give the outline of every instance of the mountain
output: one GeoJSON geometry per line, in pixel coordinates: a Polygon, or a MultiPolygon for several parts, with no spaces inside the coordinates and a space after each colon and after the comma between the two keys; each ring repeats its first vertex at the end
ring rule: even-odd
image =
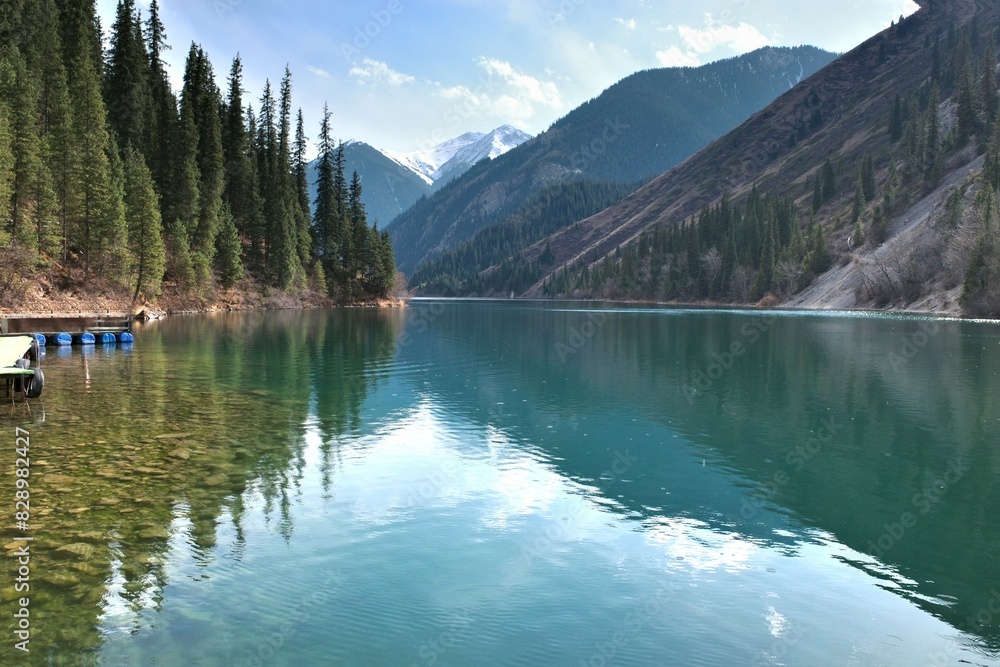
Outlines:
{"type": "Polygon", "coordinates": [[[505,125],[481,137],[472,143],[465,146],[456,151],[453,156],[441,165],[434,174],[435,189],[438,189],[452,180],[464,174],[476,164],[485,159],[495,159],[531,139],[530,135],[511,126],[505,125]]]}
{"type": "Polygon", "coordinates": [[[433,186],[439,175],[439,170],[459,152],[475,144],[486,136],[485,133],[475,132],[469,132],[441,143],[428,149],[407,153],[401,153],[385,150],[385,155],[422,177],[429,186],[433,186]]]}
{"type": "Polygon", "coordinates": [[[494,159],[532,138],[530,135],[507,124],[488,133],[471,132],[441,143],[429,149],[406,154],[384,151],[387,156],[422,176],[427,183],[437,189],[453,179],[463,174],[480,161],[487,158],[494,159]]]}
{"type": "Polygon", "coordinates": [[[642,71],[621,81],[554,124],[548,131],[490,162],[479,164],[400,216],[392,223],[391,230],[400,268],[409,273],[422,262],[471,238],[477,231],[516,212],[536,193],[553,184],[586,178],[624,183],[648,180],[675,165],[726,132],[800,81],[830,62],[836,56],[812,47],[768,48],[696,68],[671,68],[642,71]]]}
{"type": "MultiPolygon", "coordinates": [[[[346,172],[350,174],[357,170],[363,185],[362,196],[368,218],[373,223],[377,222],[382,228],[419,199],[430,194],[432,190],[430,184],[411,170],[402,166],[377,149],[363,142],[350,141],[344,144],[346,172]]],[[[311,201],[315,201],[315,186],[318,160],[310,164],[311,173],[310,180],[312,189],[311,201]]]]}
{"type": "MultiPolygon", "coordinates": [[[[506,125],[487,133],[470,132],[423,151],[405,154],[379,150],[364,142],[350,141],[344,144],[347,175],[358,171],[363,187],[363,200],[369,220],[384,227],[422,197],[430,196],[437,188],[465,172],[481,160],[496,158],[531,138],[528,134],[506,125]]],[[[317,160],[310,164],[311,201],[315,200],[315,187],[317,160]]]]}
{"type": "Polygon", "coordinates": [[[926,0],[919,11],[880,33],[795,87],[733,131],[615,205],[539,241],[518,257],[521,262],[540,267],[539,279],[524,293],[661,300],[788,303],[800,307],[893,307],[975,315],[1000,316],[1000,244],[997,240],[1000,178],[1000,108],[994,40],[1000,33],[1000,4],[960,0],[945,3],[926,0]]]}

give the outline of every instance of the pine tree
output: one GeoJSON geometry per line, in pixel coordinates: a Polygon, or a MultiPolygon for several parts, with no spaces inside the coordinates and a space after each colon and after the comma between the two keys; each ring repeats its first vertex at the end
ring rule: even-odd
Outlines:
{"type": "Polygon", "coordinates": [[[837,182],[836,171],[832,161],[828,158],[824,164],[823,169],[823,181],[822,196],[824,204],[831,201],[837,196],[837,182]]]}
{"type": "Polygon", "coordinates": [[[141,153],[131,146],[125,150],[124,166],[125,186],[125,208],[128,225],[128,247],[131,252],[134,266],[132,279],[134,283],[133,304],[137,301],[140,295],[147,299],[154,298],[160,294],[165,265],[165,248],[161,232],[162,224],[159,201],[151,174],[141,153]]]}
{"type": "MultiPolygon", "coordinates": [[[[63,63],[58,10],[54,0],[40,0],[35,10],[26,14],[27,25],[23,27],[28,34],[27,41],[36,47],[28,51],[28,67],[38,83],[38,121],[42,142],[41,152],[43,165],[48,171],[51,182],[52,205],[38,207],[38,214],[42,215],[49,209],[51,227],[46,232],[42,228],[46,224],[38,217],[42,252],[54,255],[59,252],[65,260],[69,218],[79,198],[79,184],[74,182],[76,147],[66,68],[63,63]]],[[[44,193],[38,196],[44,200],[44,193]]]]}
{"type": "Polygon", "coordinates": [[[52,206],[54,205],[49,172],[43,161],[42,144],[38,131],[37,90],[20,53],[16,50],[6,55],[0,83],[0,98],[8,103],[7,112],[13,157],[14,178],[11,204],[10,233],[15,244],[35,257],[42,248],[40,242],[50,241],[53,233],[52,206]]]}
{"type": "Polygon", "coordinates": [[[354,170],[349,190],[349,214],[351,230],[351,249],[352,253],[349,261],[345,262],[349,269],[351,280],[355,279],[359,275],[363,275],[365,265],[368,259],[368,250],[367,246],[368,234],[368,225],[364,205],[362,201],[363,188],[358,172],[354,170]]]}
{"type": "Polygon", "coordinates": [[[890,119],[889,129],[890,139],[891,143],[895,143],[902,139],[904,132],[904,123],[903,106],[901,96],[897,93],[893,106],[890,119]]]}
{"type": "MultiPolygon", "coordinates": [[[[60,35],[63,51],[63,61],[67,71],[71,73],[75,71],[74,63],[79,58],[86,57],[98,81],[103,78],[103,58],[102,33],[98,16],[96,12],[94,0],[57,0],[60,6],[60,35]]],[[[69,80],[73,83],[74,77],[70,76],[69,80]]]]}
{"type": "Polygon", "coordinates": [[[131,145],[140,151],[149,147],[150,114],[151,102],[148,75],[149,63],[134,0],[119,0],[110,38],[110,48],[107,58],[105,93],[110,125],[116,134],[119,145],[125,150],[131,145]]]}
{"type": "Polygon", "coordinates": [[[168,79],[162,53],[170,48],[166,43],[166,32],[160,19],[158,0],[152,0],[145,35],[149,57],[148,81],[149,87],[149,119],[148,144],[145,148],[146,159],[161,197],[162,210],[168,211],[174,208],[172,188],[176,166],[173,150],[178,141],[179,127],[177,101],[168,79]]]}
{"type": "Polygon", "coordinates": [[[224,204],[221,216],[221,228],[216,240],[217,246],[216,265],[222,285],[229,288],[238,284],[244,277],[245,271],[241,256],[242,248],[238,232],[228,204],[224,204]]]}
{"type": "Polygon", "coordinates": [[[851,222],[856,222],[859,220],[865,209],[865,203],[863,179],[859,174],[859,177],[855,192],[853,201],[851,222]]]}
{"type": "Polygon", "coordinates": [[[977,92],[967,58],[964,62],[959,80],[958,101],[958,138],[958,147],[965,147],[974,134],[978,132],[979,104],[977,92]]]}
{"type": "Polygon", "coordinates": [[[940,101],[940,90],[935,84],[932,89],[930,98],[926,131],[926,155],[924,165],[924,174],[925,182],[930,186],[934,186],[941,180],[943,173],[943,152],[939,111],[940,101]]]}
{"type": "Polygon", "coordinates": [[[210,271],[216,251],[216,237],[221,225],[220,220],[224,182],[224,171],[219,112],[219,94],[214,82],[212,67],[204,50],[192,44],[186,64],[181,102],[181,123],[189,123],[197,130],[197,160],[200,179],[198,185],[199,194],[197,224],[190,236],[191,251],[199,285],[203,287],[207,286],[211,278],[210,271]]]}
{"type": "Polygon", "coordinates": [[[805,261],[804,271],[818,275],[823,273],[830,268],[831,261],[827,247],[825,233],[823,227],[816,223],[812,228],[810,236],[810,248],[805,261]]]}
{"type": "Polygon", "coordinates": [[[313,251],[323,263],[326,275],[331,277],[339,254],[340,206],[337,200],[336,179],[336,148],[331,136],[330,117],[329,107],[325,103],[321,123],[318,148],[319,152],[317,168],[317,189],[313,221],[313,251]]]}
{"type": "MultiPolygon", "coordinates": [[[[11,220],[11,202],[14,190],[14,159],[8,118],[9,112],[5,104],[0,104],[0,221],[6,221],[11,220]]],[[[9,231],[5,222],[0,227],[0,249],[6,247],[10,240],[9,231]]]]}
{"type": "Polygon", "coordinates": [[[175,282],[178,286],[183,288],[193,286],[195,282],[195,273],[190,254],[187,224],[179,218],[169,224],[166,229],[167,264],[166,262],[167,273],[175,282]]]}
{"type": "Polygon", "coordinates": [[[875,167],[873,154],[869,151],[863,158],[861,174],[861,181],[864,197],[866,203],[871,202],[875,197],[877,193],[877,184],[875,167]]]}
{"type": "Polygon", "coordinates": [[[300,260],[303,265],[307,264],[310,258],[311,240],[310,224],[311,216],[309,197],[307,146],[302,110],[298,109],[293,160],[293,173],[297,206],[296,210],[297,248],[300,260]]]}
{"type": "MultiPolygon", "coordinates": [[[[114,181],[110,159],[113,153],[111,138],[107,130],[107,112],[100,92],[98,72],[91,60],[92,49],[82,48],[76,55],[68,75],[74,107],[73,136],[76,142],[73,180],[78,191],[68,226],[69,247],[78,250],[82,257],[85,276],[89,276],[92,269],[101,270],[106,267],[124,277],[120,263],[114,262],[112,256],[123,248],[126,235],[121,189],[114,181]]],[[[75,43],[87,45],[87,24],[78,26],[84,34],[76,38],[75,43]]]]}
{"type": "Polygon", "coordinates": [[[993,122],[996,118],[998,109],[998,89],[996,75],[997,62],[992,42],[988,47],[983,60],[980,84],[980,90],[986,126],[991,127],[993,122]]]}
{"type": "Polygon", "coordinates": [[[241,235],[247,242],[247,260],[252,272],[262,274],[264,269],[262,245],[264,232],[262,206],[257,165],[253,152],[253,118],[252,109],[243,107],[242,63],[238,55],[234,60],[229,77],[229,88],[223,132],[223,145],[226,167],[223,198],[228,206],[237,234],[237,241],[241,235]]]}
{"type": "Polygon", "coordinates": [[[822,207],[824,201],[821,174],[817,171],[814,183],[814,189],[812,203],[812,209],[814,213],[818,212],[822,207]]]}
{"type": "Polygon", "coordinates": [[[278,286],[288,288],[298,284],[304,284],[305,276],[298,253],[298,221],[296,213],[298,201],[293,189],[291,143],[291,73],[287,66],[281,85],[277,122],[277,145],[271,158],[268,199],[274,199],[274,210],[277,215],[269,221],[273,226],[272,240],[273,244],[269,257],[272,275],[278,286]]]}
{"type": "MultiPolygon", "coordinates": [[[[175,160],[174,182],[172,188],[171,206],[167,210],[167,219],[183,226],[185,242],[189,244],[197,226],[199,211],[201,178],[198,163],[198,138],[192,115],[188,114],[182,119],[178,134],[177,154],[175,160]]],[[[190,254],[190,248],[186,247],[186,254],[190,254]]]]}

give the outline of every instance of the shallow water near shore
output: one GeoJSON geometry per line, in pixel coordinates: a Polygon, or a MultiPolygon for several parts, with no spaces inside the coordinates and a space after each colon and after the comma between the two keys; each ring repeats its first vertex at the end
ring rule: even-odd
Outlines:
{"type": "Polygon", "coordinates": [[[139,328],[132,348],[47,350],[45,396],[31,407],[0,405],[0,487],[5,526],[0,583],[0,664],[77,665],[952,665],[1000,665],[1000,329],[998,325],[885,315],[730,312],[545,302],[414,301],[407,309],[266,312],[168,318],[139,328]],[[30,653],[16,650],[15,644],[19,536],[30,536],[30,653]],[[15,427],[30,432],[30,520],[27,532],[15,529],[15,427]]]}

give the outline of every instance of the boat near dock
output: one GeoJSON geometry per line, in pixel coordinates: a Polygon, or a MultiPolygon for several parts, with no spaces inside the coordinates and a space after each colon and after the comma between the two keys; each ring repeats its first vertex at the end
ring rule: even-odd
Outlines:
{"type": "Polygon", "coordinates": [[[39,365],[40,347],[37,338],[29,335],[16,335],[14,336],[0,336],[0,378],[3,378],[6,394],[13,400],[19,393],[24,400],[40,398],[44,385],[44,375],[39,365]]]}

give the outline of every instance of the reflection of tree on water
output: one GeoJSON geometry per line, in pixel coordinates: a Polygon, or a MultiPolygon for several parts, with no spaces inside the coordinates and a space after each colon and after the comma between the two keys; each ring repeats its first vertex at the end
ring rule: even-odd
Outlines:
{"type": "MultiPolygon", "coordinates": [[[[338,437],[359,429],[361,405],[393,353],[394,318],[380,311],[255,313],[165,320],[142,332],[135,352],[88,358],[88,378],[80,375],[78,355],[48,360],[53,380],[47,390],[48,421],[31,427],[36,457],[32,463],[32,530],[38,537],[32,546],[32,657],[53,664],[89,664],[82,653],[102,644],[101,616],[113,615],[117,628],[128,612],[139,625],[139,614],[159,609],[168,579],[164,568],[177,548],[188,549],[194,562],[207,566],[219,555],[219,521],[231,522],[236,541],[224,547],[226,557],[239,559],[246,545],[242,523],[250,497],[260,498],[268,523],[288,540],[293,534],[292,510],[305,467],[305,431],[310,418],[318,421],[322,435],[325,485],[331,484],[338,437]]],[[[14,591],[6,585],[0,592],[0,608],[8,610],[14,591]]],[[[0,665],[13,660],[13,647],[7,642],[0,646],[0,665]]],[[[12,451],[0,450],[0,466],[13,469],[12,451]]],[[[14,536],[8,528],[4,543],[14,536]]]]}

